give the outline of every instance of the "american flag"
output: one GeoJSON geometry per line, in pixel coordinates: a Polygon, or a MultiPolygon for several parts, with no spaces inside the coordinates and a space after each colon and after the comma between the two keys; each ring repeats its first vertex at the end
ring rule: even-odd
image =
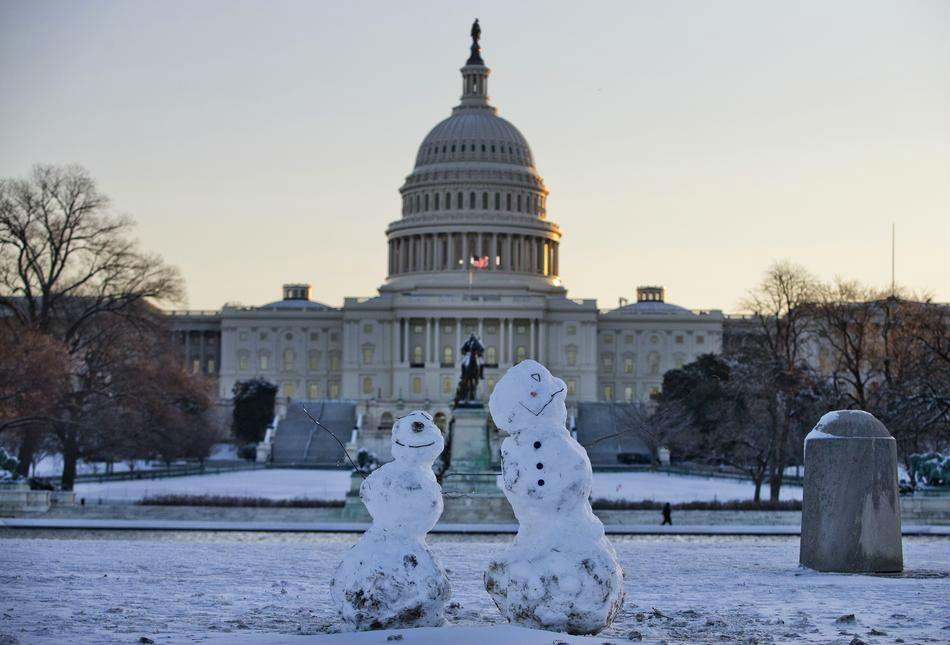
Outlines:
{"type": "Polygon", "coordinates": [[[489,256],[472,256],[470,262],[471,268],[481,269],[488,268],[489,264],[489,256]]]}

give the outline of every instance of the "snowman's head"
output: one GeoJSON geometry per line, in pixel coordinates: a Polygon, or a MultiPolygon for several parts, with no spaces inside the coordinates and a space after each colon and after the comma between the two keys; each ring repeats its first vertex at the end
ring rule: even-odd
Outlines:
{"type": "Polygon", "coordinates": [[[444,440],[441,431],[434,423],[430,414],[423,411],[415,410],[398,419],[392,427],[392,455],[397,460],[404,460],[414,462],[432,462],[440,455],[444,448],[444,440]]]}
{"type": "Polygon", "coordinates": [[[489,408],[496,426],[512,435],[539,420],[555,423],[562,426],[566,424],[567,414],[565,404],[566,386],[563,380],[555,377],[541,364],[533,360],[524,360],[508,370],[494,388],[489,400],[489,408]]]}

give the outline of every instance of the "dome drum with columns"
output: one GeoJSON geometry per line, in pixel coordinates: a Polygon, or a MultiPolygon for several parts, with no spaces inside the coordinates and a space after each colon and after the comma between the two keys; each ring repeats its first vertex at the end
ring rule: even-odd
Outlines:
{"type": "MultiPolygon", "coordinates": [[[[401,187],[402,215],[387,226],[388,258],[386,278],[375,297],[346,298],[341,308],[312,302],[308,284],[288,284],[282,301],[258,307],[226,306],[218,312],[176,312],[171,321],[180,336],[184,363],[218,377],[219,396],[226,405],[235,382],[262,377],[278,385],[282,400],[291,402],[287,423],[279,425],[274,455],[306,464],[335,463],[340,455],[308,454],[293,459],[312,439],[305,415],[292,413],[294,401],[318,401],[310,407],[339,420],[342,437],[355,426],[356,443],[385,458],[389,452],[391,422],[411,409],[426,409],[437,420],[452,419],[450,404],[458,381],[460,345],[470,332],[480,336],[486,348],[485,380],[479,387],[483,399],[507,368],[526,358],[538,359],[566,382],[568,410],[581,438],[610,434],[615,415],[603,407],[612,402],[648,401],[661,385],[663,372],[721,347],[723,317],[719,311],[695,312],[666,303],[662,287],[641,287],[636,303],[601,312],[594,300],[569,299],[560,279],[559,250],[562,230],[547,218],[547,192],[526,139],[488,103],[488,73],[476,40],[462,73],[463,91],[459,105],[422,140],[413,169],[401,187]],[[305,420],[294,427],[291,419],[305,420]]],[[[599,442],[594,462],[616,464],[614,442],[599,442]]]]}
{"type": "Polygon", "coordinates": [[[402,187],[402,219],[391,223],[387,231],[389,249],[388,278],[381,291],[402,291],[413,289],[455,290],[470,283],[495,289],[563,292],[558,277],[558,247],[561,235],[557,225],[546,220],[547,188],[534,166],[530,147],[521,133],[489,104],[487,83],[490,70],[483,63],[476,45],[468,64],[462,67],[463,91],[460,104],[424,138],[418,152],[415,166],[402,187]],[[482,260],[473,267],[472,257],[482,260]],[[479,272],[469,277],[470,270],[479,272]]]}

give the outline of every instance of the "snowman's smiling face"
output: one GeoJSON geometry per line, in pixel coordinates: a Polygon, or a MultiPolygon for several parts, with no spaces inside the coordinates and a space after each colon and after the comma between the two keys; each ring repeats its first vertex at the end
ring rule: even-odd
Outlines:
{"type": "Polygon", "coordinates": [[[555,377],[541,364],[532,360],[525,360],[509,369],[495,387],[489,401],[489,408],[496,426],[512,434],[520,430],[523,425],[531,424],[532,419],[551,421],[563,426],[566,421],[566,409],[565,404],[566,386],[563,380],[555,377]]]}
{"type": "Polygon", "coordinates": [[[431,462],[444,450],[444,440],[441,432],[427,412],[415,410],[398,419],[392,428],[392,452],[394,458],[422,462],[426,461],[431,462]]]}

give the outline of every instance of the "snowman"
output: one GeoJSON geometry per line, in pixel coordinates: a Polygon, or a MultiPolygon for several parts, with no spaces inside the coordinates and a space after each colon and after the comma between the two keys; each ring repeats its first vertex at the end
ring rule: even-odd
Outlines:
{"type": "Polygon", "coordinates": [[[375,470],[360,486],[360,496],[374,522],[352,549],[348,551],[334,573],[330,586],[331,596],[346,626],[356,630],[437,626],[444,624],[443,610],[450,597],[450,587],[445,571],[425,542],[425,535],[437,522],[443,510],[442,491],[432,471],[432,464],[445,447],[442,434],[427,412],[414,411],[396,421],[392,431],[392,452],[394,460],[375,470]]]}
{"type": "Polygon", "coordinates": [[[592,484],[592,470],[586,451],[566,431],[565,383],[536,361],[526,360],[509,369],[490,394],[489,407],[494,423],[509,434],[501,447],[503,489],[519,522],[519,530],[510,548],[491,561],[484,577],[486,589],[507,621],[531,627],[581,634],[595,634],[610,624],[619,611],[624,597],[622,568],[598,518],[593,515],[589,501],[592,484]]]}

